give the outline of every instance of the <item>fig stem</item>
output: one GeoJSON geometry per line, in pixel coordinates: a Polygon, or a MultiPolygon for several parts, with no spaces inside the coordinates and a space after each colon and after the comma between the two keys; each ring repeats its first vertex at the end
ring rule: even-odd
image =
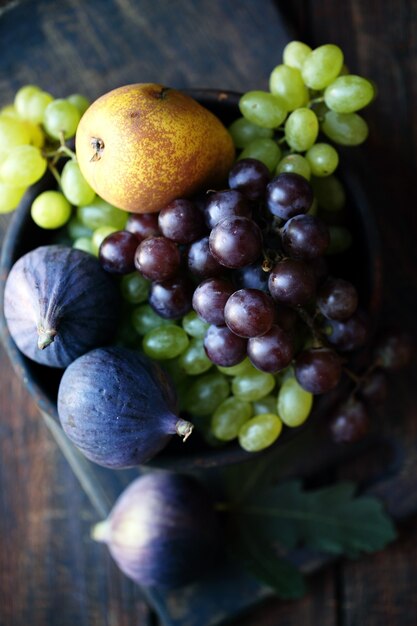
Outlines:
{"type": "Polygon", "coordinates": [[[44,349],[53,342],[56,335],[57,335],[57,331],[54,329],[44,329],[40,326],[38,329],[38,341],[37,343],[40,350],[44,349]]]}
{"type": "Polygon", "coordinates": [[[183,437],[183,442],[185,442],[191,434],[193,430],[194,426],[189,422],[181,418],[180,417],[176,423],[176,432],[179,436],[183,437]]]}
{"type": "Polygon", "coordinates": [[[98,542],[108,542],[111,537],[111,527],[109,522],[107,519],[98,523],[92,527],[91,532],[91,538],[98,542]]]}

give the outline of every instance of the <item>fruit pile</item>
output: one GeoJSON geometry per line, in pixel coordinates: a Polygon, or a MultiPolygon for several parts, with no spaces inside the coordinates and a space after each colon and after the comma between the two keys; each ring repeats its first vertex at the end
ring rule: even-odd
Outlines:
{"type": "MultiPolygon", "coordinates": [[[[343,186],[334,174],[339,162],[334,143],[352,147],[365,141],[368,125],[356,112],[374,99],[374,88],[367,79],[347,73],[340,48],[329,43],[314,50],[296,40],[284,48],[283,63],[272,71],[269,90],[244,93],[238,104],[242,115],[226,130],[212,114],[180,92],[156,85],[133,85],[114,90],[90,105],[79,95],[57,100],[34,85],[20,88],[13,104],[0,112],[0,179],[3,213],[14,208],[26,188],[41,178],[48,167],[57,180],[58,189],[41,192],[32,203],[31,213],[36,225],[50,230],[65,226],[66,242],[87,256],[96,255],[103,271],[118,281],[125,310],[115,343],[139,351],[162,366],[174,380],[182,414],[194,421],[209,443],[216,445],[237,439],[246,451],[259,451],[273,444],[284,426],[297,427],[309,417],[314,396],[334,389],[341,379],[350,353],[365,345],[369,332],[366,316],[358,306],[358,294],[353,283],[333,275],[330,258],[350,246],[350,231],[328,215],[341,214],[345,202],[343,186]],[[161,140],[169,166],[166,173],[155,161],[155,150],[161,140]],[[66,142],[76,133],[77,155],[66,142]],[[178,154],[171,138],[181,139],[182,152],[178,154]],[[233,164],[233,143],[239,154],[233,164]],[[135,132],[140,118],[143,132],[135,132]]],[[[33,325],[33,312],[26,310],[34,334],[45,333],[50,344],[69,339],[70,327],[80,321],[77,307],[61,306],[68,294],[57,288],[53,290],[37,289],[36,311],[41,301],[65,317],[65,323],[43,319],[33,325]]],[[[65,367],[70,364],[36,357],[36,350],[22,347],[16,335],[32,335],[19,317],[14,338],[26,355],[47,365],[65,367]]],[[[87,349],[84,345],[72,359],[101,344],[94,339],[87,349]]],[[[6,316],[13,335],[13,313],[6,301],[6,316]]],[[[82,443],[67,423],[66,432],[83,449],[82,443]]],[[[130,458],[130,465],[151,457],[145,454],[130,458]]],[[[79,399],[68,410],[82,412],[79,399]]],[[[85,298],[95,287],[86,280],[85,298]]],[[[11,286],[9,301],[18,296],[11,286]]],[[[75,268],[67,263],[68,274],[75,268]]]]}
{"type": "MultiPolygon", "coordinates": [[[[217,446],[236,440],[244,450],[255,453],[275,443],[284,426],[299,427],[310,415],[314,396],[334,390],[344,375],[352,379],[351,389],[328,421],[335,442],[352,442],[368,432],[368,407],[384,400],[387,386],[386,372],[404,366],[412,349],[405,335],[388,333],[378,338],[367,364],[351,370],[351,364],[369,337],[369,326],[354,284],[334,271],[333,258],[348,248],[352,238],[344,223],[345,192],[335,173],[339,158],[334,145],[355,146],[366,140],[367,124],[356,112],[374,98],[374,87],[366,79],[347,73],[340,48],[327,44],[314,50],[295,40],[284,49],[283,61],[270,75],[270,91],[249,91],[239,99],[240,116],[226,129],[215,116],[183,93],[155,84],[131,85],[109,92],[90,105],[80,94],[57,100],[32,84],[19,90],[13,104],[0,110],[0,213],[15,209],[27,188],[50,171],[57,187],[37,194],[30,209],[37,226],[55,231],[52,244],[29,251],[11,268],[4,291],[5,317],[15,343],[26,356],[42,365],[62,369],[57,402],[59,418],[67,436],[90,461],[118,470],[145,463],[163,449],[175,433],[187,440],[195,427],[210,445],[217,446]]],[[[93,528],[93,538],[106,543],[124,574],[145,586],[173,587],[189,583],[216,563],[224,544],[213,500],[198,481],[177,474],[154,472],[138,478],[121,495],[108,518],[93,528]]],[[[352,493],[340,484],[336,521],[334,488],[303,495],[297,482],[284,486],[278,497],[261,498],[265,475],[249,467],[250,483],[262,500],[250,509],[264,514],[268,527],[245,536],[245,498],[235,492],[216,509],[231,513],[234,558],[240,535],[244,538],[244,562],[254,563],[254,573],[285,597],[298,597],[304,588],[298,571],[273,553],[285,534],[279,527],[283,495],[304,533],[299,540],[329,548],[327,516],[323,517],[322,544],[316,518],[310,534],[312,500],[321,511],[326,497],[331,498],[332,554],[381,547],[394,536],[392,527],[369,500],[346,509],[352,493]],[[358,519],[373,517],[366,530],[374,538],[357,538],[358,519]],[[279,520],[272,546],[263,543],[274,524],[279,520]]],[[[245,482],[239,466],[238,483],[245,482]]]]}

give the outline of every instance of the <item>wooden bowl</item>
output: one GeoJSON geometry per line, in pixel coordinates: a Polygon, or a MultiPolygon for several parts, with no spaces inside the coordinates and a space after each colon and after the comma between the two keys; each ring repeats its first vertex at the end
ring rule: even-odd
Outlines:
{"type": "MultiPolygon", "coordinates": [[[[0,265],[0,314],[1,338],[15,370],[37,403],[59,443],[68,454],[68,449],[62,439],[56,407],[57,389],[62,372],[54,369],[41,366],[26,358],[17,348],[10,336],[4,319],[3,308],[4,285],[9,271],[15,261],[28,251],[40,245],[50,244],[55,234],[35,226],[30,215],[30,207],[35,196],[51,182],[42,180],[27,192],[12,219],[3,244],[0,265]]],[[[351,279],[359,290],[362,305],[374,319],[379,309],[381,290],[381,258],[378,235],[367,195],[354,173],[351,163],[342,163],[341,170],[348,196],[351,227],[354,234],[354,243],[350,251],[339,256],[337,266],[351,279]]],[[[194,434],[185,445],[176,438],[151,462],[152,466],[183,470],[192,470],[222,466],[242,461],[257,456],[245,452],[235,442],[219,447],[210,447],[194,434]]],[[[234,92],[211,90],[188,90],[189,94],[217,115],[227,125],[240,115],[238,107],[239,94],[234,92]]],[[[324,417],[335,400],[335,393],[316,398],[313,413],[307,422],[310,426],[324,417]]],[[[296,436],[304,427],[294,429],[286,429],[274,446],[278,446],[296,436]]]]}

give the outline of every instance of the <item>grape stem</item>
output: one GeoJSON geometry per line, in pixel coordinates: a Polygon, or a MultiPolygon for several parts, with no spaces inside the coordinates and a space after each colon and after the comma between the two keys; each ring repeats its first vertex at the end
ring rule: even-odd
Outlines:
{"type": "Polygon", "coordinates": [[[56,180],[59,186],[60,188],[61,186],[61,179],[59,173],[56,168],[53,164],[52,162],[48,162],[48,167],[51,172],[56,180]]]}
{"type": "Polygon", "coordinates": [[[296,310],[298,314],[301,319],[307,326],[310,330],[313,336],[315,347],[320,347],[324,346],[329,347],[329,345],[327,341],[321,332],[317,328],[314,322],[314,318],[301,306],[297,306],[296,310]]]}
{"type": "Polygon", "coordinates": [[[379,365],[375,362],[370,364],[366,370],[359,376],[353,373],[352,371],[345,367],[344,371],[355,384],[350,393],[348,398],[351,398],[355,396],[359,390],[361,386],[367,378],[376,368],[379,365]]]}
{"type": "Polygon", "coordinates": [[[314,98],[310,100],[307,106],[309,107],[307,108],[311,108],[316,104],[318,104],[324,102],[324,97],[322,96],[320,97],[314,98]]]}

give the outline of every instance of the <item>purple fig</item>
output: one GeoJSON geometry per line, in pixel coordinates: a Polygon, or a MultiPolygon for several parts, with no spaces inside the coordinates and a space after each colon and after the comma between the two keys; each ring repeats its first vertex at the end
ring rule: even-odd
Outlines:
{"type": "Polygon", "coordinates": [[[161,367],[138,352],[121,347],[98,348],[80,357],[68,366],[63,375],[58,392],[58,413],[63,428],[69,438],[87,458],[96,463],[110,468],[121,469],[146,463],[166,445],[175,433],[187,439],[193,429],[192,424],[176,416],[176,395],[170,379],[161,367]]]}
{"type": "Polygon", "coordinates": [[[94,527],[91,534],[95,540],[105,542],[118,566],[129,577],[142,586],[156,586],[166,588],[173,588],[192,582],[206,572],[215,563],[219,550],[219,534],[218,523],[210,496],[196,479],[186,476],[163,472],[153,472],[136,479],[126,488],[116,502],[108,518],[94,527]]]}
{"type": "Polygon", "coordinates": [[[113,338],[118,324],[120,299],[117,283],[101,268],[97,259],[84,251],[60,245],[50,245],[36,248],[23,256],[12,266],[6,283],[4,298],[4,311],[9,331],[17,346],[27,357],[43,365],[60,368],[65,368],[76,358],[95,347],[107,344],[113,338]]]}

